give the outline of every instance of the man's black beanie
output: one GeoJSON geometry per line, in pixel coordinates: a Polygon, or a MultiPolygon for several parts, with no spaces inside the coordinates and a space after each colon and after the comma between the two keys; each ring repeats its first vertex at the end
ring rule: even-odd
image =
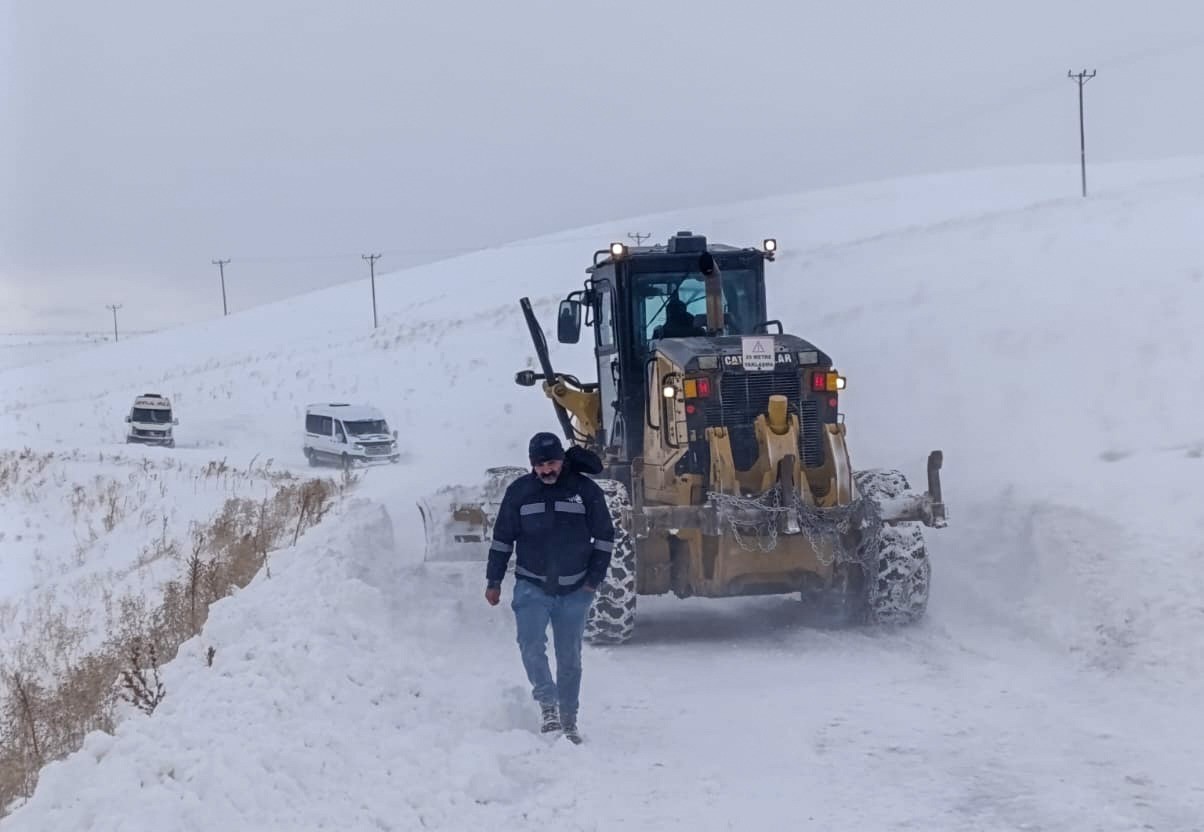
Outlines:
{"type": "Polygon", "coordinates": [[[535,434],[531,439],[529,445],[529,458],[532,465],[554,460],[564,460],[565,452],[558,436],[549,432],[541,432],[535,434]]]}

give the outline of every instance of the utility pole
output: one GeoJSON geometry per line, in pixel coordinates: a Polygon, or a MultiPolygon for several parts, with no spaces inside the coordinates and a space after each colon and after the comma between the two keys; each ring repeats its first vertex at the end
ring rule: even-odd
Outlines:
{"type": "Polygon", "coordinates": [[[637,246],[642,245],[642,241],[649,238],[652,234],[646,233],[635,232],[633,233],[628,233],[627,236],[635,241],[637,246]]]}
{"type": "Polygon", "coordinates": [[[369,261],[372,292],[373,320],[373,327],[377,329],[377,313],[375,287],[374,262],[382,256],[379,254],[372,254],[370,255],[361,255],[363,260],[369,261]]]}
{"type": "Polygon", "coordinates": [[[1085,140],[1083,88],[1085,83],[1096,76],[1096,71],[1092,70],[1089,74],[1085,69],[1078,74],[1068,71],[1068,78],[1077,81],[1078,86],[1079,100],[1080,141],[1081,161],[1082,195],[1085,199],[1087,195],[1085,157],[1085,140]]]}
{"type": "Polygon", "coordinates": [[[222,293],[223,307],[223,314],[228,316],[228,311],[225,284],[224,281],[224,265],[230,263],[229,259],[220,259],[216,260],[212,260],[211,263],[219,266],[222,293]]]}
{"type": "Polygon", "coordinates": [[[122,305],[118,304],[119,305],[106,305],[106,308],[112,310],[113,315],[114,337],[115,342],[117,342],[118,338],[117,310],[121,308],[122,305]]]}

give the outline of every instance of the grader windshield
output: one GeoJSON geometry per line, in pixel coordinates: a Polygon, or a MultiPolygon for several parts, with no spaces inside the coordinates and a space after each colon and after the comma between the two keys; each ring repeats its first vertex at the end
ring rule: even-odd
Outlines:
{"type": "MultiPolygon", "coordinates": [[[[704,278],[698,271],[690,273],[666,272],[636,272],[632,274],[632,313],[638,352],[643,353],[649,341],[660,338],[706,336],[706,302],[704,278]]],[[[759,296],[757,274],[751,269],[725,269],[722,274],[725,335],[751,334],[755,325],[761,321],[758,306],[759,296]]]]}

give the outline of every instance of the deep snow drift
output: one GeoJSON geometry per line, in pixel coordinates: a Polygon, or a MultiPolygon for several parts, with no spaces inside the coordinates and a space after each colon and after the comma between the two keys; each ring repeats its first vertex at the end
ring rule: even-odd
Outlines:
{"type": "MultiPolygon", "coordinates": [[[[244,591],[217,604],[205,629],[166,670],[168,697],[151,718],[135,716],[46,772],[35,796],[0,829],[461,829],[487,823],[503,828],[626,829],[860,828],[869,829],[1200,829],[1204,796],[1192,773],[1204,730],[1195,705],[1204,689],[1201,485],[1204,480],[1204,339],[1197,326],[1204,299],[1204,161],[1098,169],[1091,200],[1074,198],[1077,170],[1017,169],[888,182],[629,221],[523,243],[377,279],[382,326],[373,333],[366,282],[0,374],[7,447],[121,453],[200,466],[217,455],[243,467],[256,458],[299,470],[303,404],[328,399],[371,401],[401,430],[404,461],[368,471],[357,503],[344,507],[244,591]],[[943,447],[951,527],[926,533],[935,568],[930,616],[922,626],[898,632],[808,630],[789,597],[725,601],[644,599],[634,642],[586,652],[580,749],[538,737],[506,607],[484,607],[482,565],[423,565],[415,496],[446,482],[476,482],[487,465],[522,464],[527,436],[556,426],[547,400],[510,380],[533,361],[516,299],[529,294],[548,329],[555,300],[580,284],[592,251],[639,228],[661,239],[682,228],[743,245],[776,235],[783,252],[767,271],[773,316],[826,349],[850,380],[844,403],[855,465],[899,467],[918,479],[928,450],[943,447]],[[173,397],[180,415],[176,450],[125,448],[120,418],[133,395],[149,387],[173,397]]],[[[557,365],[584,374],[590,347],[552,348],[557,365]]]]}

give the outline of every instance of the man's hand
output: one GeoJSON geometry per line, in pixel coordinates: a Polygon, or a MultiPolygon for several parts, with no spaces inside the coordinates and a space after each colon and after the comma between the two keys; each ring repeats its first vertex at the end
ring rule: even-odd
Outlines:
{"type": "Polygon", "coordinates": [[[500,587],[488,587],[485,591],[485,598],[490,606],[496,606],[500,601],[501,591],[500,587]]]}

